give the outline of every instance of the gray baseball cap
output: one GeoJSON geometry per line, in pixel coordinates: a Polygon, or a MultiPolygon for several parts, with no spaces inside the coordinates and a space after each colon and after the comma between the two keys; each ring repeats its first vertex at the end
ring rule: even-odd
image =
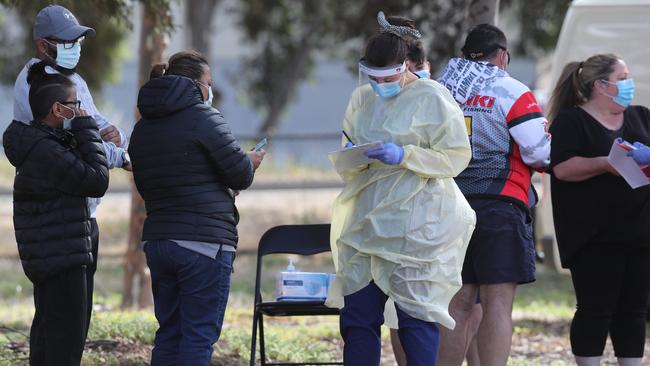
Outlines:
{"type": "Polygon", "coordinates": [[[33,34],[34,39],[53,37],[63,40],[70,41],[75,40],[81,36],[90,35],[92,36],[96,34],[94,29],[80,25],[75,16],[67,9],[58,5],[49,5],[41,10],[36,16],[33,34]]]}

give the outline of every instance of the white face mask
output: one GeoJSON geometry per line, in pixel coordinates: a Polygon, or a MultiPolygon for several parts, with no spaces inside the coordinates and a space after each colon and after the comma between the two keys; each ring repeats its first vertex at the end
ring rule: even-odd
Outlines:
{"type": "Polygon", "coordinates": [[[197,83],[207,88],[208,92],[208,97],[205,101],[204,99],[204,104],[209,105],[207,106],[212,106],[213,96],[212,88],[210,86],[203,83],[197,81],[197,83]]]}
{"type": "Polygon", "coordinates": [[[67,130],[71,128],[71,124],[72,120],[76,118],[76,113],[75,109],[69,107],[63,104],[60,105],[63,106],[63,107],[72,111],[72,117],[70,118],[66,118],[65,116],[61,116],[63,119],[63,128],[67,130]]]}

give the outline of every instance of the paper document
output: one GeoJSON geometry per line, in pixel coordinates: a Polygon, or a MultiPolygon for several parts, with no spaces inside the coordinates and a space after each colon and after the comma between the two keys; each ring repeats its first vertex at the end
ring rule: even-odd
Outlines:
{"type": "Polygon", "coordinates": [[[608,157],[608,161],[633,189],[650,184],[650,165],[640,165],[631,157],[627,156],[627,152],[635,148],[629,143],[619,138],[614,141],[608,157]]]}
{"type": "Polygon", "coordinates": [[[367,150],[382,146],[382,142],[378,141],[377,142],[373,142],[342,149],[343,150],[328,153],[328,155],[338,173],[340,174],[347,170],[372,163],[378,161],[375,159],[371,159],[362,154],[367,150]]]}

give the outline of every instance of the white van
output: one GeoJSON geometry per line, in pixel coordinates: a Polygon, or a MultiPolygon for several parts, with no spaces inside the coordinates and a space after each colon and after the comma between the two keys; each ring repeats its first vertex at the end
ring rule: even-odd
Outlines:
{"type": "MultiPolygon", "coordinates": [[[[650,107],[650,0],[574,0],[565,17],[554,55],[550,76],[551,82],[544,94],[549,96],[564,66],[570,61],[583,61],[590,56],[599,53],[614,53],[626,60],[631,76],[635,82],[635,97],[632,103],[650,107]]],[[[560,269],[559,257],[556,249],[549,190],[550,186],[549,177],[545,175],[541,202],[537,210],[536,233],[544,244],[545,258],[552,258],[555,268],[560,269]]]]}

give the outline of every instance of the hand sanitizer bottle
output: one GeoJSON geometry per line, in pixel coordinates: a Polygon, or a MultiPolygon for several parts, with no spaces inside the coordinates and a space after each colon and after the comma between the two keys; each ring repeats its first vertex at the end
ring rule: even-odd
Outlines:
{"type": "Polygon", "coordinates": [[[284,282],[286,275],[284,274],[291,272],[295,272],[296,270],[295,266],[291,257],[287,266],[285,270],[278,272],[276,278],[276,300],[282,300],[286,296],[284,288],[284,282]]]}

